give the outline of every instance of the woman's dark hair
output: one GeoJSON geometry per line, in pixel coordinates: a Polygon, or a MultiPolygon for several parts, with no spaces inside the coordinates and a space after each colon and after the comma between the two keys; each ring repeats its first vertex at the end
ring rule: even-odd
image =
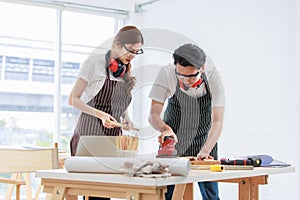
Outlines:
{"type": "Polygon", "coordinates": [[[134,44],[139,43],[144,44],[144,40],[142,34],[140,30],[134,26],[124,26],[119,30],[114,39],[114,40],[118,42],[122,45],[129,44],[134,44]]]}
{"type": "MultiPolygon", "coordinates": [[[[129,44],[134,44],[139,43],[144,44],[144,40],[142,34],[140,30],[134,26],[123,26],[118,32],[114,38],[114,40],[122,45],[129,44]]],[[[122,77],[126,84],[126,88],[128,93],[130,93],[136,83],[136,78],[131,75],[131,64],[129,63],[126,68],[126,72],[125,73],[122,77]]]]}

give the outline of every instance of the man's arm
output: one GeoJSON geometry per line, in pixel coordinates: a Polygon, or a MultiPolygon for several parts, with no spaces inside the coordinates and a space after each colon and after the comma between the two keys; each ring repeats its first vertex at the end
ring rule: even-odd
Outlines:
{"type": "Polygon", "coordinates": [[[153,100],[152,99],[150,113],[149,118],[149,122],[152,126],[155,129],[159,131],[165,126],[165,124],[163,120],[162,120],[160,116],[163,109],[164,104],[160,102],[153,100]]]}
{"type": "Polygon", "coordinates": [[[222,129],[223,125],[224,113],[224,107],[213,107],[212,110],[212,125],[208,135],[208,137],[204,145],[200,151],[197,156],[198,159],[207,159],[211,157],[209,155],[214,146],[217,142],[221,134],[222,129]]]}
{"type": "Polygon", "coordinates": [[[152,99],[150,112],[149,119],[149,123],[151,124],[153,128],[161,132],[161,134],[158,138],[159,142],[163,144],[163,140],[164,136],[170,136],[174,137],[175,141],[176,142],[177,142],[177,138],[172,129],[164,122],[160,116],[163,109],[164,103],[159,102],[152,99]]]}

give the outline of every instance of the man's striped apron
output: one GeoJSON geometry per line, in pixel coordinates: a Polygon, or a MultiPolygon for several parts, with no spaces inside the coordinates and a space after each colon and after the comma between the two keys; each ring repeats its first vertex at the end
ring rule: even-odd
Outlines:
{"type": "MultiPolygon", "coordinates": [[[[176,144],[176,148],[178,151],[178,156],[197,156],[200,150],[203,146],[208,136],[209,131],[211,127],[211,114],[212,110],[211,101],[211,95],[207,79],[205,74],[202,75],[204,81],[207,93],[204,96],[196,98],[188,95],[181,90],[177,82],[176,90],[175,94],[168,100],[168,104],[164,114],[164,121],[172,128],[178,139],[178,143],[176,144]]],[[[212,150],[210,155],[217,159],[217,143],[212,150]]]]}

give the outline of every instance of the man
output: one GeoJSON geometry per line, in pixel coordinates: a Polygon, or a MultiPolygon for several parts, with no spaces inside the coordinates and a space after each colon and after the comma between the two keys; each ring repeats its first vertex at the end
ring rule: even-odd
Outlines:
{"type": "MultiPolygon", "coordinates": [[[[156,78],[149,95],[152,100],[149,121],[152,126],[161,133],[157,139],[162,143],[165,136],[171,136],[175,138],[178,156],[195,156],[199,159],[218,159],[217,154],[217,141],[220,136],[222,128],[225,102],[224,90],[221,78],[218,72],[211,61],[206,56],[202,49],[193,44],[184,44],[175,50],[173,56],[175,63],[162,67],[156,78]],[[167,98],[168,100],[163,119],[161,117],[161,113],[167,98]]],[[[200,182],[198,183],[202,196],[202,200],[219,200],[217,182],[200,182]]],[[[166,195],[166,200],[171,200],[174,188],[174,185],[168,187],[166,195]]]]}

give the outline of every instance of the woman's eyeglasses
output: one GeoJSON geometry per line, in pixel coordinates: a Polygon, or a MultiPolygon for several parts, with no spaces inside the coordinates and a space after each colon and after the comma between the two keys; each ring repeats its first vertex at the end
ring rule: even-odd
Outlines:
{"type": "Polygon", "coordinates": [[[134,51],[129,49],[124,45],[123,44],[124,49],[129,52],[136,55],[143,54],[143,52],[144,54],[143,49],[141,49],[134,51]]]}

